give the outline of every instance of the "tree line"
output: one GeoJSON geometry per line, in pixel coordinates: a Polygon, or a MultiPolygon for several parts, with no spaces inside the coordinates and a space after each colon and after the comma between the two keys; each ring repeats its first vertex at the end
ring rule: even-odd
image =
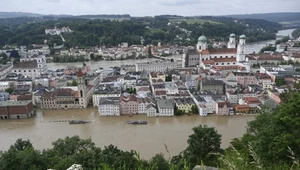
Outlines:
{"type": "Polygon", "coordinates": [[[120,21],[116,20],[108,20],[94,19],[94,20],[79,18],[63,18],[53,19],[49,18],[41,19],[28,19],[24,18],[20,19],[16,18],[12,19],[0,19],[0,46],[9,45],[28,46],[31,44],[43,44],[45,39],[51,48],[55,42],[57,45],[64,44],[66,48],[75,47],[91,47],[100,45],[115,46],[126,41],[129,45],[136,44],[144,44],[142,45],[152,44],[156,45],[159,41],[165,44],[194,45],[200,35],[205,34],[208,38],[218,40],[227,40],[230,33],[234,32],[238,35],[247,34],[247,41],[251,42],[263,40],[274,39],[276,31],[281,28],[280,24],[263,20],[247,19],[236,21],[232,18],[220,17],[204,17],[195,19],[205,19],[218,22],[218,24],[207,22],[190,24],[183,20],[179,25],[169,24],[173,18],[161,16],[157,17],[149,17],[133,18],[129,20],[120,21]],[[66,26],[70,27],[75,32],[63,34],[66,42],[63,42],[59,36],[55,36],[45,35],[45,28],[52,28],[55,26],[59,28],[66,26]],[[183,29],[190,31],[192,33],[186,33],[183,29]]]}
{"type": "MultiPolygon", "coordinates": [[[[212,127],[200,125],[192,129],[193,133],[189,137],[187,141],[188,145],[187,148],[177,155],[167,159],[161,154],[157,154],[149,160],[142,159],[136,151],[123,151],[112,145],[101,148],[95,146],[91,139],[81,139],[77,136],[60,139],[52,143],[52,148],[48,149],[40,150],[35,149],[30,141],[19,139],[6,151],[0,152],[0,170],[33,170],[48,169],[65,170],[73,164],[81,164],[85,170],[169,170],[188,170],[198,165],[217,167],[226,170],[233,170],[237,169],[246,170],[283,170],[287,169],[296,170],[300,168],[299,160],[300,148],[300,140],[299,136],[300,132],[299,126],[300,118],[299,112],[300,108],[300,95],[299,91],[294,91],[290,93],[284,93],[280,96],[283,102],[276,110],[265,109],[252,121],[247,124],[247,132],[240,138],[236,138],[231,141],[230,147],[223,149],[220,147],[221,143],[221,135],[212,127]]],[[[164,143],[166,152],[169,153],[168,147],[164,143]]]]}

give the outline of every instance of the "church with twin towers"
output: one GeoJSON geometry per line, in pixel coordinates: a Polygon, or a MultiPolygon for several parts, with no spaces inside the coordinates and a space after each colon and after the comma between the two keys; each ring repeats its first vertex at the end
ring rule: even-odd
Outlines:
{"type": "Polygon", "coordinates": [[[227,48],[220,48],[208,49],[208,39],[203,35],[198,38],[198,42],[194,50],[190,50],[183,54],[182,63],[182,68],[199,66],[205,68],[212,67],[216,70],[225,70],[232,69],[233,71],[244,72],[250,72],[250,65],[247,61],[245,52],[246,44],[246,36],[242,34],[239,38],[239,42],[237,44],[235,34],[231,33],[229,37],[229,42],[228,40],[227,48]]]}

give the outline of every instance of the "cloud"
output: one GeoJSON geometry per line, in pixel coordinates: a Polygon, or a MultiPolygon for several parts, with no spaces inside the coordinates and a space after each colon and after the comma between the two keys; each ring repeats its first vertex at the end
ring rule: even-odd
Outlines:
{"type": "Polygon", "coordinates": [[[160,1],[158,0],[158,3],[165,6],[176,6],[187,5],[191,5],[199,3],[201,3],[201,1],[199,0],[166,0],[160,1]]]}
{"type": "Polygon", "coordinates": [[[15,11],[24,12],[28,12],[46,14],[71,14],[75,15],[90,14],[129,14],[133,16],[151,16],[165,14],[172,14],[188,16],[193,15],[217,15],[236,14],[257,13],[280,12],[299,12],[300,0],[243,0],[189,0],[111,0],[0,0],[0,11],[7,12],[15,11]]]}

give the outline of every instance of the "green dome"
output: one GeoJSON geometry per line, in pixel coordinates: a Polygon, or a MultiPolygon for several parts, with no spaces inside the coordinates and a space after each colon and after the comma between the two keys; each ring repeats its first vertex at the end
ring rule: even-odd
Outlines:
{"type": "Polygon", "coordinates": [[[244,34],[240,36],[240,39],[246,39],[246,36],[244,34]]]}
{"type": "Polygon", "coordinates": [[[207,42],[207,38],[203,35],[198,38],[198,42],[207,42]]]}
{"type": "Polygon", "coordinates": [[[235,37],[235,35],[236,34],[232,33],[231,32],[230,37],[235,37]]]}

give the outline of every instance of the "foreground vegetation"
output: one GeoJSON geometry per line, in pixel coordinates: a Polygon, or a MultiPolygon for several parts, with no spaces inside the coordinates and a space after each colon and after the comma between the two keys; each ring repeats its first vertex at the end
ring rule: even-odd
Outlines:
{"type": "MultiPolygon", "coordinates": [[[[29,141],[19,139],[6,151],[0,153],[0,170],[38,170],[50,168],[58,170],[64,170],[75,163],[83,165],[85,170],[184,170],[192,169],[195,165],[211,166],[225,170],[296,170],[300,169],[299,161],[300,147],[300,116],[299,112],[300,108],[300,93],[296,91],[292,93],[285,93],[283,103],[274,111],[265,111],[254,120],[249,122],[246,134],[240,138],[233,139],[230,147],[224,150],[220,148],[221,142],[221,135],[213,128],[200,125],[194,128],[192,133],[187,140],[188,147],[178,155],[167,159],[161,154],[157,154],[149,160],[143,160],[136,151],[123,151],[112,145],[102,148],[96,147],[94,143],[89,139],[82,140],[77,136],[73,137],[69,137],[55,141],[52,148],[44,150],[36,150],[29,141]]],[[[168,153],[168,147],[165,145],[166,152],[168,153]]]]}

